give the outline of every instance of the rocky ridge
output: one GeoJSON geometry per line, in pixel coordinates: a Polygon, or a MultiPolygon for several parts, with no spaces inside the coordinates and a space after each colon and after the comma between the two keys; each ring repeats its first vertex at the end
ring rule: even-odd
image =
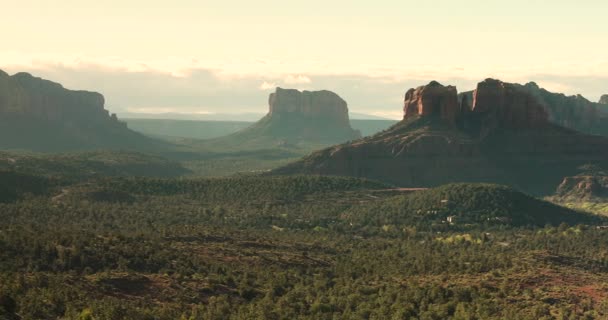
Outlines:
{"type": "Polygon", "coordinates": [[[63,151],[106,148],[134,148],[139,150],[153,148],[165,144],[129,130],[125,124],[117,119],[116,114],[111,114],[104,108],[105,100],[102,94],[96,92],[68,90],[58,83],[42,79],[23,72],[11,75],[0,70],[0,148],[9,149],[23,149],[37,151],[63,151]]]}
{"type": "Polygon", "coordinates": [[[490,182],[508,184],[532,193],[545,194],[554,192],[556,186],[564,176],[575,175],[579,166],[588,163],[605,164],[608,160],[608,138],[586,135],[559,126],[551,122],[551,116],[543,102],[525,86],[488,79],[478,84],[474,92],[458,96],[455,88],[432,82],[425,86],[407,91],[404,101],[404,120],[382,133],[353,142],[332,147],[315,153],[299,161],[275,170],[273,174],[318,174],[341,175],[371,178],[406,187],[430,187],[452,182],[490,182]]]}

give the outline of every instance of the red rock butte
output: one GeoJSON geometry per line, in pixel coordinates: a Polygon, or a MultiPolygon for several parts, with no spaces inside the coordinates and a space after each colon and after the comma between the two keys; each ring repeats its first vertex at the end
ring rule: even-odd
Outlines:
{"type": "Polygon", "coordinates": [[[427,85],[408,90],[404,100],[404,118],[407,119],[413,116],[433,116],[455,125],[458,120],[472,116],[481,117],[484,127],[528,128],[546,125],[549,121],[549,117],[545,108],[530,91],[521,85],[508,83],[492,79],[488,79],[478,84],[476,90],[472,93],[473,100],[470,106],[466,94],[459,104],[457,88],[453,86],[444,86],[434,80],[427,85]]]}

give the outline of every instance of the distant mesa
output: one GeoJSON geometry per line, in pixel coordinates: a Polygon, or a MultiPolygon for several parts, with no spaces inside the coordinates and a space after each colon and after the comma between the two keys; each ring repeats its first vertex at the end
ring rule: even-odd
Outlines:
{"type": "Polygon", "coordinates": [[[346,127],[350,127],[347,104],[343,99],[333,92],[324,90],[322,91],[305,91],[301,92],[294,89],[287,89],[277,88],[275,92],[270,94],[269,99],[269,116],[274,117],[296,115],[313,119],[327,120],[332,122],[337,126],[346,127]]]}
{"type": "Polygon", "coordinates": [[[272,174],[321,174],[363,177],[380,180],[404,187],[431,187],[452,182],[489,182],[507,184],[532,193],[541,194],[553,193],[557,184],[566,176],[575,175],[578,167],[585,163],[604,164],[608,161],[608,138],[583,134],[554,124],[564,122],[576,127],[590,120],[575,113],[595,112],[593,103],[586,104],[579,98],[552,94],[532,84],[524,86],[487,78],[478,84],[476,90],[458,95],[455,87],[442,85],[434,81],[427,85],[406,91],[404,102],[404,119],[386,131],[357,141],[332,147],[316,152],[301,160],[275,170],[272,174]],[[590,109],[576,108],[587,105],[590,109]]]}
{"type": "Polygon", "coordinates": [[[329,144],[339,143],[360,138],[361,134],[357,131],[352,129],[349,119],[347,103],[334,92],[324,90],[320,91],[301,91],[293,89],[277,88],[275,92],[270,94],[268,101],[269,107],[269,113],[250,127],[228,136],[218,139],[214,142],[244,148],[255,145],[264,145],[269,148],[274,145],[329,144]]]}
{"type": "Polygon", "coordinates": [[[18,73],[11,76],[0,70],[0,148],[9,149],[22,149],[38,151],[64,151],[84,149],[109,148],[147,148],[161,143],[145,137],[128,129],[124,123],[119,121],[114,114],[110,115],[104,108],[105,99],[102,95],[96,92],[69,90],[57,83],[35,77],[28,73],[18,73]]]}

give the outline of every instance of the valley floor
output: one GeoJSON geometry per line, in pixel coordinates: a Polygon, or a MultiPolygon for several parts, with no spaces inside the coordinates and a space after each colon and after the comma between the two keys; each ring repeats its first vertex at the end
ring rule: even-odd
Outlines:
{"type": "Polygon", "coordinates": [[[169,180],[116,178],[64,186],[36,196],[28,195],[0,205],[0,319],[23,319],[605,319],[608,315],[608,231],[591,224],[558,225],[539,227],[498,224],[422,224],[404,223],[373,212],[378,204],[398,202],[417,193],[412,190],[395,190],[379,183],[345,178],[242,178],[210,180],[169,180]],[[365,219],[352,215],[362,213],[365,219]]]}

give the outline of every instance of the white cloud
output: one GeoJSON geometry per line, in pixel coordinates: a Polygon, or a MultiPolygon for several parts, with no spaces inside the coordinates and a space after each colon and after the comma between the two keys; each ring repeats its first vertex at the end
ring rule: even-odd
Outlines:
{"type": "Polygon", "coordinates": [[[309,77],[302,75],[296,75],[298,76],[291,75],[287,75],[283,80],[284,83],[287,84],[293,85],[294,84],[309,84],[311,83],[311,79],[309,77]]]}
{"type": "Polygon", "coordinates": [[[272,82],[273,83],[265,81],[259,86],[260,91],[261,90],[271,90],[276,88],[277,87],[276,83],[272,82]]]}

